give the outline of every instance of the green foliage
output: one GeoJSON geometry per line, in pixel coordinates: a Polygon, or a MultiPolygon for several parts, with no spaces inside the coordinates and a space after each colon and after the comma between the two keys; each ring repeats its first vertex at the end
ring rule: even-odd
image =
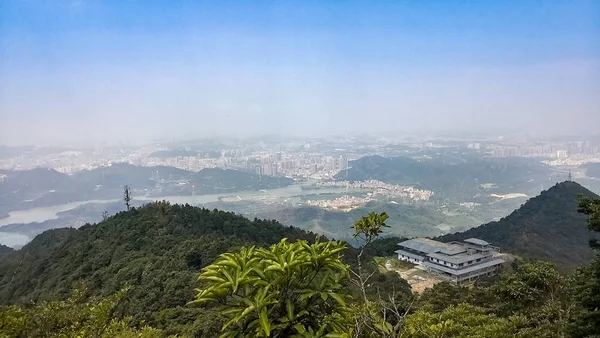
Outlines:
{"type": "Polygon", "coordinates": [[[353,230],[349,226],[361,217],[371,212],[379,213],[386,212],[390,218],[386,223],[391,227],[386,230],[386,235],[391,235],[403,237],[437,236],[442,233],[436,226],[442,223],[450,223],[462,230],[466,223],[468,228],[481,224],[480,222],[468,219],[463,216],[447,216],[434,205],[409,205],[372,201],[361,207],[348,212],[327,210],[317,207],[305,206],[281,209],[259,213],[260,218],[276,219],[284,224],[293,225],[305,229],[312,229],[316,223],[331,237],[348,241],[352,240],[353,230]]]}
{"type": "Polygon", "coordinates": [[[203,289],[199,289],[194,303],[205,303],[216,302],[222,305],[220,310],[230,319],[223,327],[223,337],[340,337],[349,335],[349,326],[352,322],[343,296],[339,292],[342,287],[341,283],[348,275],[348,266],[341,262],[341,253],[346,247],[338,242],[317,242],[313,244],[303,241],[291,243],[284,239],[279,243],[268,248],[244,247],[239,252],[222,254],[216,262],[205,268],[199,278],[205,285],[203,289]]]}
{"type": "Polygon", "coordinates": [[[131,327],[131,317],[119,318],[118,313],[121,309],[121,304],[128,290],[124,289],[115,294],[102,299],[93,299],[83,302],[83,293],[77,289],[69,300],[45,302],[24,308],[15,306],[5,307],[0,307],[0,337],[101,337],[110,338],[114,337],[125,338],[153,338],[162,336],[161,331],[145,326],[138,329],[131,327]]]}
{"type": "Polygon", "coordinates": [[[507,313],[520,312],[525,312],[531,309],[538,308],[550,301],[568,300],[570,297],[570,287],[569,280],[558,272],[555,266],[546,262],[537,262],[535,263],[526,263],[518,265],[513,272],[491,287],[492,291],[503,301],[498,304],[509,308],[505,310],[507,313]]]}
{"type": "Polygon", "coordinates": [[[366,243],[370,243],[377,238],[383,233],[383,229],[389,226],[385,222],[389,217],[385,211],[380,214],[372,212],[358,220],[353,226],[354,232],[353,237],[363,239],[366,243]]]}
{"type": "Polygon", "coordinates": [[[600,231],[600,199],[595,199],[581,198],[578,211],[588,216],[588,228],[592,231],[596,233],[596,239],[591,239],[590,244],[596,251],[596,258],[590,266],[583,268],[576,272],[575,277],[575,297],[582,310],[575,316],[574,336],[582,337],[589,336],[600,336],[600,243],[597,238],[600,231]]]}
{"type": "MultiPolygon", "coordinates": [[[[441,282],[419,296],[412,295],[409,285],[394,272],[381,273],[373,258],[394,249],[398,239],[378,239],[386,225],[387,214],[370,214],[356,222],[353,230],[368,244],[358,249],[345,247],[341,242],[313,241],[314,235],[270,221],[250,220],[234,214],[160,202],[117,214],[98,224],[75,229],[59,229],[41,234],[21,250],[3,254],[0,260],[0,302],[6,306],[0,308],[0,337],[77,337],[150,337],[174,334],[193,337],[215,337],[220,333],[226,337],[343,337],[520,337],[590,337],[600,333],[600,259],[570,275],[564,275],[552,264],[535,261],[515,264],[512,270],[506,269],[495,284],[479,284],[463,287],[441,282]],[[72,288],[82,281],[88,286],[69,299],[72,288]],[[200,273],[200,289],[194,290],[200,273]],[[132,285],[127,291],[121,291],[126,284],[132,285]]],[[[559,200],[567,207],[576,202],[565,202],[579,187],[569,182],[554,188],[533,206],[548,210],[541,200],[558,209],[559,200]]],[[[581,202],[580,211],[589,216],[589,229],[597,231],[598,201],[581,202]]],[[[529,230],[533,216],[545,217],[533,209],[514,219],[522,222],[523,231],[529,230]]],[[[542,232],[518,232],[519,236],[540,236],[542,232]]],[[[509,230],[520,231],[519,227],[508,224],[509,230]]],[[[549,226],[549,232],[555,235],[557,227],[549,226]]]]}
{"type": "Polygon", "coordinates": [[[364,249],[367,256],[374,257],[386,257],[392,255],[398,248],[398,243],[399,243],[407,239],[398,237],[389,237],[385,238],[380,238],[374,241],[368,246],[364,249]]]}
{"type": "Polygon", "coordinates": [[[516,315],[522,325],[518,327],[517,336],[536,337],[564,337],[571,336],[578,310],[574,297],[573,278],[560,274],[554,265],[544,262],[534,262],[528,263],[516,264],[514,271],[503,275],[497,283],[491,285],[455,286],[448,283],[442,283],[435,285],[432,289],[426,290],[420,298],[417,307],[421,313],[433,318],[437,315],[442,316],[448,309],[460,307],[465,304],[478,309],[484,314],[493,316],[494,322],[498,319],[511,321],[516,315]]]}
{"type": "Polygon", "coordinates": [[[559,184],[531,199],[520,208],[498,222],[493,222],[459,233],[439,237],[443,241],[455,241],[473,237],[480,238],[500,247],[502,251],[513,253],[527,259],[537,259],[547,261],[555,264],[563,271],[570,271],[579,266],[590,263],[595,256],[593,251],[588,244],[592,234],[586,227],[586,216],[578,212],[578,197],[582,195],[592,199],[599,197],[577,183],[568,181],[559,184]]]}
{"type": "MultiPolygon", "coordinates": [[[[578,210],[579,212],[588,216],[588,221],[587,225],[589,230],[600,233],[600,199],[581,198],[578,210]]],[[[600,249],[600,242],[596,239],[592,239],[591,244],[592,248],[600,249]]]]}
{"type": "Polygon", "coordinates": [[[131,316],[133,325],[144,323],[163,330],[169,334],[183,334],[213,337],[218,333],[223,319],[213,308],[191,307],[186,305],[195,295],[194,289],[200,269],[217,259],[222,253],[248,245],[258,245],[265,246],[279,242],[281,238],[314,240],[315,235],[295,228],[285,227],[274,221],[250,220],[236,214],[184,205],[171,205],[165,202],[158,202],[113,215],[103,222],[93,225],[86,225],[78,229],[56,229],[41,234],[20,250],[3,255],[0,261],[0,304],[26,304],[48,300],[62,300],[68,298],[74,285],[81,281],[89,285],[85,295],[103,297],[117,292],[126,283],[130,285],[128,307],[124,309],[125,315],[131,316]]]}
{"type": "Polygon", "coordinates": [[[528,323],[527,318],[522,316],[513,316],[506,318],[500,318],[492,314],[488,314],[485,309],[465,304],[460,304],[456,306],[451,306],[445,309],[440,313],[434,313],[423,310],[418,311],[406,318],[405,327],[400,337],[422,338],[439,337],[474,337],[483,338],[487,337],[491,338],[510,337],[536,337],[536,335],[527,332],[526,328],[528,323]]]}

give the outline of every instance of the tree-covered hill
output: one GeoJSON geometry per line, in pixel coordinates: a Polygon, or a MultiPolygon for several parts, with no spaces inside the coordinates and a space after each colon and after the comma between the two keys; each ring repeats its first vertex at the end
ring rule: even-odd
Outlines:
{"type": "Polygon", "coordinates": [[[206,168],[193,175],[191,181],[195,183],[196,192],[207,193],[213,193],[230,192],[250,190],[269,189],[283,187],[292,184],[293,180],[289,178],[283,177],[260,176],[255,174],[229,169],[211,168],[206,168]]]}
{"type": "Polygon", "coordinates": [[[6,176],[0,183],[0,215],[5,215],[12,210],[49,206],[77,201],[100,199],[117,199],[121,197],[123,186],[128,185],[132,188],[134,196],[139,194],[157,197],[161,196],[223,193],[284,187],[293,183],[290,178],[261,176],[254,174],[230,169],[206,168],[196,173],[172,167],[162,166],[148,167],[122,163],[118,163],[107,166],[78,172],[72,175],[66,175],[50,169],[40,168],[23,171],[5,171],[6,176]],[[157,176],[159,181],[157,189],[157,176]]]}
{"type": "Polygon", "coordinates": [[[285,227],[275,221],[249,220],[236,214],[181,205],[171,205],[165,202],[157,202],[126,212],[121,212],[98,224],[84,226],[79,229],[55,229],[42,233],[20,250],[5,254],[0,261],[0,304],[26,304],[32,301],[66,299],[71,293],[74,286],[82,283],[87,286],[89,294],[103,296],[115,293],[127,283],[132,286],[128,298],[128,314],[134,315],[134,321],[138,323],[142,321],[170,332],[181,332],[179,325],[186,325],[186,331],[215,330],[209,325],[221,325],[215,313],[207,309],[185,306],[193,297],[200,269],[215,260],[219,254],[244,245],[266,245],[276,243],[283,238],[315,240],[315,235],[296,228],[285,227]]]}
{"type": "Polygon", "coordinates": [[[98,187],[108,189],[122,189],[124,185],[129,185],[138,189],[150,189],[155,187],[157,174],[159,180],[182,180],[189,179],[193,174],[192,172],[172,167],[162,166],[149,167],[132,165],[127,163],[116,163],[109,166],[101,167],[91,170],[85,170],[75,173],[72,177],[72,184],[82,186],[88,189],[98,187]]]}
{"type": "Polygon", "coordinates": [[[439,237],[444,241],[460,240],[472,237],[480,238],[499,246],[501,250],[519,255],[525,258],[539,259],[552,262],[565,269],[570,269],[591,262],[595,254],[588,244],[593,235],[586,227],[586,216],[577,212],[578,198],[582,195],[588,198],[599,198],[595,194],[575,182],[567,181],[556,185],[536,197],[529,200],[520,208],[498,222],[492,222],[463,232],[439,237]]]}
{"type": "MultiPolygon", "coordinates": [[[[282,223],[321,233],[330,238],[345,240],[352,242],[352,230],[349,225],[365,214],[372,212],[380,213],[385,211],[390,217],[387,223],[390,227],[386,234],[402,237],[435,236],[445,233],[438,228],[439,224],[450,221],[450,217],[445,216],[442,212],[431,206],[408,205],[380,202],[371,202],[357,209],[347,212],[327,210],[319,207],[307,206],[277,210],[258,214],[258,218],[276,219],[282,223]]],[[[464,228],[454,230],[464,230],[464,228]]]]}
{"type": "Polygon", "coordinates": [[[355,181],[374,179],[393,184],[406,185],[413,185],[424,189],[433,190],[438,198],[454,198],[462,200],[468,200],[480,195],[515,193],[517,192],[529,194],[531,189],[539,189],[540,184],[547,184],[548,178],[551,174],[547,166],[534,160],[522,158],[484,158],[467,154],[455,154],[454,156],[436,157],[435,159],[423,158],[398,157],[386,158],[379,156],[366,156],[351,163],[351,168],[338,174],[335,179],[355,181]],[[495,188],[491,190],[482,189],[480,185],[486,183],[495,184],[495,188]]]}
{"type": "Polygon", "coordinates": [[[4,245],[0,244],[0,254],[3,254],[13,252],[13,249],[4,245]]]}

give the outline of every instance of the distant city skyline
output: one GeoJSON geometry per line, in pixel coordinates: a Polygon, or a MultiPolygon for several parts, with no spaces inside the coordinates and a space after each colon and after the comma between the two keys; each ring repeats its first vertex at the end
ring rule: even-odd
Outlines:
{"type": "Polygon", "coordinates": [[[600,1],[533,1],[507,2],[425,1],[419,2],[307,1],[273,2],[159,1],[155,2],[7,0],[0,3],[0,145],[80,145],[115,144],[120,142],[143,143],[162,138],[243,137],[263,135],[316,136],[457,131],[551,135],[596,132],[600,117],[600,1]]]}

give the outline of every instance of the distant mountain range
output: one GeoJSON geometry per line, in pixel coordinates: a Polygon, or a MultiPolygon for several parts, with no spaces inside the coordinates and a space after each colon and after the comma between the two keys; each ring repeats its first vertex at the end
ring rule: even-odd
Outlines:
{"type": "Polygon", "coordinates": [[[293,184],[293,179],[263,176],[238,171],[213,168],[201,170],[197,173],[166,166],[148,167],[120,163],[91,170],[84,170],[71,175],[66,175],[51,169],[40,168],[23,171],[3,171],[2,174],[6,176],[0,184],[0,215],[4,215],[11,210],[48,206],[76,201],[96,199],[120,199],[124,185],[128,185],[133,189],[134,195],[143,194],[157,197],[171,195],[182,195],[219,193],[276,188],[293,184]]]}
{"type": "Polygon", "coordinates": [[[567,270],[589,263],[595,256],[594,252],[589,246],[589,241],[593,236],[586,226],[586,216],[577,212],[578,206],[578,200],[580,196],[598,199],[597,195],[575,182],[567,181],[556,185],[536,197],[529,200],[520,208],[497,222],[492,222],[463,232],[439,237],[443,241],[455,241],[473,237],[482,239],[500,247],[501,251],[517,254],[525,258],[546,260],[554,263],[567,270]]]}
{"type": "Polygon", "coordinates": [[[370,179],[376,179],[387,183],[414,186],[436,192],[435,198],[449,198],[464,201],[479,197],[484,198],[492,194],[523,193],[529,195],[538,194],[540,185],[549,183],[548,179],[552,174],[550,168],[536,160],[515,157],[499,158],[487,158],[466,153],[459,153],[452,156],[445,155],[431,159],[426,157],[422,158],[399,157],[385,158],[377,155],[363,157],[351,163],[351,168],[338,174],[335,178],[339,180],[360,181],[370,179]]]}

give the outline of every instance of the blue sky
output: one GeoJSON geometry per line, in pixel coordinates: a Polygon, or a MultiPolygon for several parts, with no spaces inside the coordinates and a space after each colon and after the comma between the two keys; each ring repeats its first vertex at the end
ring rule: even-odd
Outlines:
{"type": "Polygon", "coordinates": [[[578,132],[600,122],[600,1],[164,1],[8,0],[0,2],[0,143],[35,143],[94,142],[116,140],[126,131],[129,139],[146,140],[156,137],[238,136],[265,134],[326,135],[383,131],[432,131],[445,129],[553,132],[578,132]]]}

